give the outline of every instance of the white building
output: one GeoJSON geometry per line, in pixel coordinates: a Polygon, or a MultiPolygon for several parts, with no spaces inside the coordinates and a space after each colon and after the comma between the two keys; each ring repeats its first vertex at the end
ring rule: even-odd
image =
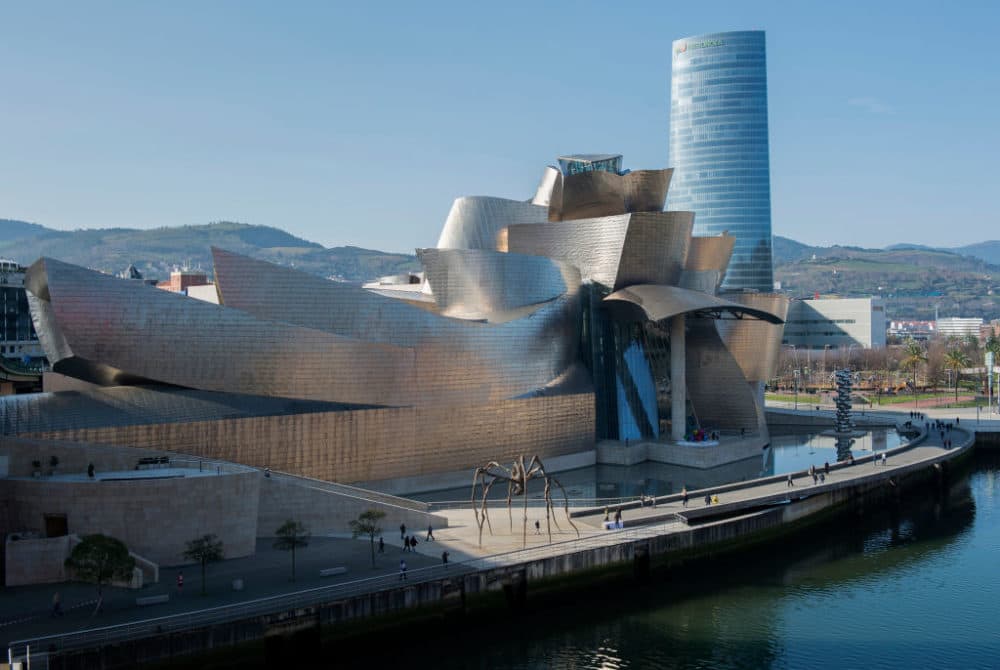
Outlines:
{"type": "Polygon", "coordinates": [[[783,336],[783,344],[793,345],[799,348],[826,349],[848,348],[853,345],[865,348],[883,348],[886,343],[886,324],[884,303],[881,298],[867,298],[849,299],[834,298],[824,299],[791,300],[783,336]]]}
{"type": "Polygon", "coordinates": [[[949,317],[936,319],[936,326],[935,330],[938,336],[945,337],[964,337],[967,335],[973,335],[978,338],[980,333],[980,329],[983,324],[983,318],[971,318],[949,317]]]}

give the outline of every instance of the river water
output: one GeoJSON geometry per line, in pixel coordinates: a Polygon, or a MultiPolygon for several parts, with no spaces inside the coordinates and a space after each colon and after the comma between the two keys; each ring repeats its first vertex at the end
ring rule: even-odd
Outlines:
{"type": "MultiPolygon", "coordinates": [[[[528,611],[482,627],[459,625],[416,643],[403,666],[422,668],[542,669],[547,668],[877,668],[905,670],[920,668],[1000,668],[1000,456],[979,451],[968,469],[952,476],[944,490],[932,486],[859,516],[851,512],[823,525],[731,557],[707,559],[680,572],[658,572],[642,585],[630,582],[581,589],[560,602],[532,609],[530,593],[528,611]]],[[[808,449],[808,444],[784,448],[808,449]]]]}

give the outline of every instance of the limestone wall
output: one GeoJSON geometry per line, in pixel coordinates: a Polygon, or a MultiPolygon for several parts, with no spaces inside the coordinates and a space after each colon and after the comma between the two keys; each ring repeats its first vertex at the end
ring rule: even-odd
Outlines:
{"type": "Polygon", "coordinates": [[[70,535],[52,538],[8,539],[6,543],[5,572],[5,585],[9,587],[30,584],[62,582],[68,580],[64,562],[70,551],[70,535]]]}
{"type": "Polygon", "coordinates": [[[45,514],[66,514],[69,532],[82,536],[94,533],[106,534],[121,540],[133,551],[162,566],[190,562],[182,557],[186,542],[208,533],[215,533],[223,543],[227,559],[252,555],[255,549],[257,509],[259,494],[259,474],[254,472],[231,475],[122,481],[4,480],[2,486],[14,528],[43,528],[45,514]]]}

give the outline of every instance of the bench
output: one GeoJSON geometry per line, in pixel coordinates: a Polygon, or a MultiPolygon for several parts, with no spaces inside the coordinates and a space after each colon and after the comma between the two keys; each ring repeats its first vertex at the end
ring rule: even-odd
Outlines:
{"type": "Polygon", "coordinates": [[[169,594],[162,594],[158,595],[154,595],[135,598],[136,606],[144,606],[169,602],[169,594]]]}
{"type": "Polygon", "coordinates": [[[334,576],[337,575],[344,574],[348,571],[346,567],[340,566],[342,567],[336,567],[319,570],[319,576],[322,577],[334,576]]]}
{"type": "Polygon", "coordinates": [[[169,456],[160,456],[158,457],[145,457],[138,459],[136,469],[144,469],[149,467],[164,466],[168,466],[170,462],[169,456]]]}

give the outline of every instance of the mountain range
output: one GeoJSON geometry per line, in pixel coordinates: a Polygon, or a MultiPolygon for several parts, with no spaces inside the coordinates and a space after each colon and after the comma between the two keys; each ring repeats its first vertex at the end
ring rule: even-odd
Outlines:
{"type": "MultiPolygon", "coordinates": [[[[276,228],[232,222],[221,222],[144,230],[120,228],[62,231],[23,221],[0,218],[0,255],[27,265],[42,255],[110,273],[120,272],[132,263],[148,278],[167,279],[171,270],[180,267],[211,271],[211,245],[341,281],[362,282],[382,276],[421,269],[415,256],[347,246],[327,248],[276,228]]],[[[931,319],[937,312],[942,316],[981,316],[987,320],[1000,316],[1000,241],[988,241],[956,248],[937,248],[913,244],[898,244],[882,249],[837,245],[825,247],[807,245],[785,237],[773,237],[774,274],[782,290],[796,297],[827,296],[858,297],[881,296],[885,299],[888,318],[931,319]]]]}

